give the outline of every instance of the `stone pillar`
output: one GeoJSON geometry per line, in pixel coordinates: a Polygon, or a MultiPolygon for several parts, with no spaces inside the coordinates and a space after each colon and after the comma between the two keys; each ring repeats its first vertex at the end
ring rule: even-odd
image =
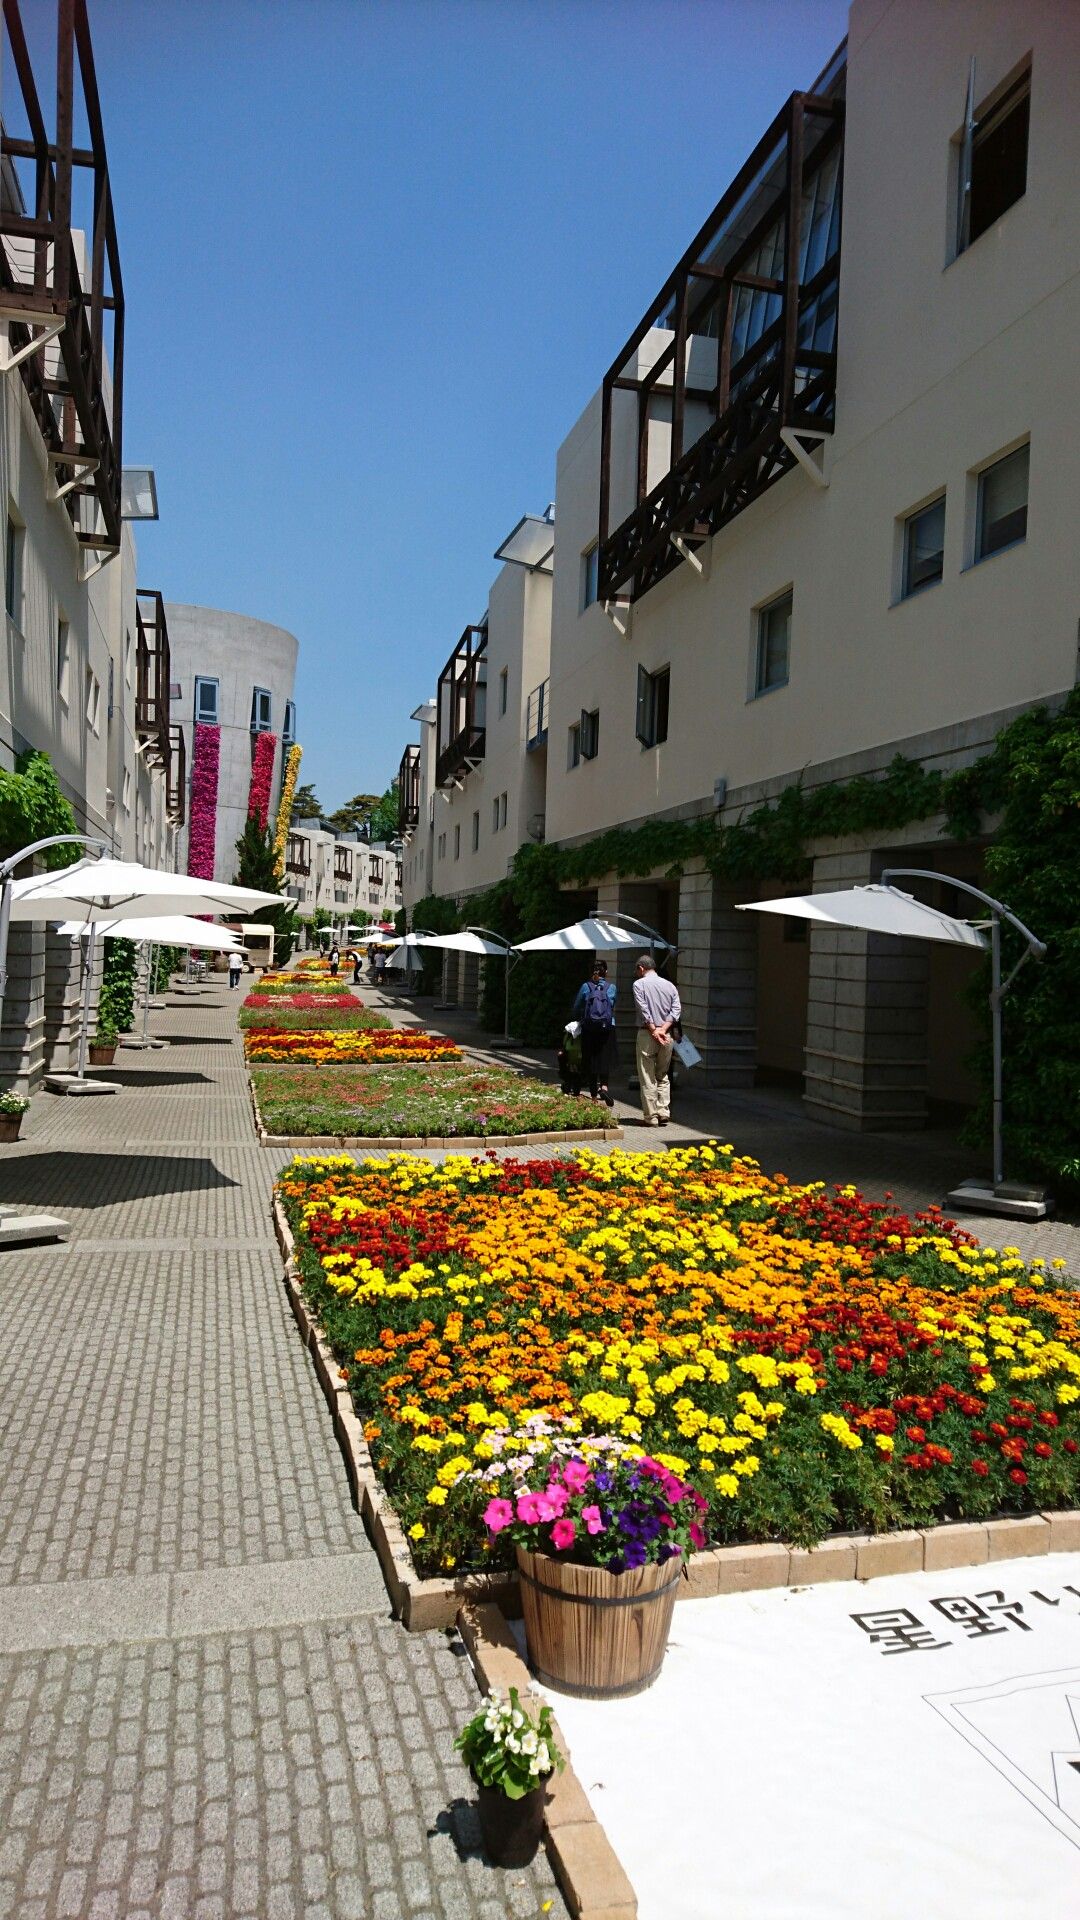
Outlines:
{"type": "Polygon", "coordinates": [[[462,1010],[475,1015],[479,1006],[479,958],[478,954],[464,953],[458,956],[460,962],[459,977],[459,1000],[462,1010]]]}
{"type": "Polygon", "coordinates": [[[704,1058],[693,1076],[694,1084],[718,1087],[752,1087],[756,1068],[756,999],[757,929],[754,916],[737,911],[705,868],[685,872],[680,885],[677,974],[685,1028],[704,1058]]]}
{"type": "MultiPolygon", "coordinates": [[[[921,1128],[926,1125],[927,1033],[929,954],[923,941],[810,925],[809,994],[804,1102],[811,1115],[828,1123],[860,1131],[921,1128]]],[[[813,891],[831,891],[869,882],[881,868],[870,851],[821,856],[814,861],[813,891]]]]}
{"type": "Polygon", "coordinates": [[[459,963],[462,955],[452,950],[444,950],[441,989],[441,1000],[449,1006],[457,1005],[459,996],[459,963]]]}
{"type": "MultiPolygon", "coordinates": [[[[82,972],[81,959],[82,942],[59,934],[54,928],[46,928],[44,944],[44,988],[43,1003],[44,1025],[44,1067],[46,1072],[61,1072],[76,1068],[81,1009],[82,972]]],[[[99,938],[91,943],[96,957],[99,961],[103,942],[99,938]]],[[[91,1008],[96,1009],[97,993],[92,991],[91,1008]]]]}
{"type": "Polygon", "coordinates": [[[9,934],[7,986],[0,1023],[0,1087],[24,1094],[34,1091],[40,1083],[44,1069],[44,999],[45,929],[39,923],[12,924],[9,934]]]}

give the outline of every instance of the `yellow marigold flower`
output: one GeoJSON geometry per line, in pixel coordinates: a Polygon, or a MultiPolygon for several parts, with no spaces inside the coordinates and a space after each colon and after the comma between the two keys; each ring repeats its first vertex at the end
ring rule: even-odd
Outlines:
{"type": "Polygon", "coordinates": [[[425,1537],[426,1530],[422,1523],[416,1522],[409,1530],[409,1537],[414,1540],[419,1540],[425,1537]]]}
{"type": "Polygon", "coordinates": [[[875,1444],[878,1450],[883,1454],[887,1456],[893,1453],[895,1445],[895,1441],[891,1436],[883,1434],[877,1434],[875,1437],[875,1444]]]}
{"type": "Polygon", "coordinates": [[[437,1484],[431,1487],[426,1496],[428,1503],[437,1506],[445,1504],[447,1497],[447,1491],[444,1486],[437,1484]]]}
{"type": "Polygon", "coordinates": [[[726,1498],[736,1498],[739,1490],[739,1482],[737,1476],[733,1473],[724,1473],[716,1477],[714,1483],[719,1493],[726,1498]]]}

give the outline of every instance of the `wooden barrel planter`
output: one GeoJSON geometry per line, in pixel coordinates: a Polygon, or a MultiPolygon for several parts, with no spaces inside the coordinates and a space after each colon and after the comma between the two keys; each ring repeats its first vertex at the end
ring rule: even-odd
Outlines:
{"type": "Polygon", "coordinates": [[[90,1042],[88,1049],[88,1056],[89,1064],[93,1066],[107,1066],[113,1064],[117,1048],[115,1043],[100,1043],[90,1042]]]}
{"type": "Polygon", "coordinates": [[[11,1143],[18,1140],[23,1117],[22,1113],[0,1113],[0,1143],[11,1143]]]}
{"type": "Polygon", "coordinates": [[[517,1548],[517,1557],[527,1646],[533,1671],[542,1683],[567,1694],[590,1698],[619,1698],[643,1691],[656,1679],[663,1663],[682,1566],[681,1556],[614,1575],[604,1568],[580,1565],[517,1548]]]}

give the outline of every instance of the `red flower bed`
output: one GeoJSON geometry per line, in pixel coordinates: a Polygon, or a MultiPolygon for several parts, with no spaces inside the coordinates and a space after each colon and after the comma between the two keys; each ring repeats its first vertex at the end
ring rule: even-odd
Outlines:
{"type": "MultiPolygon", "coordinates": [[[[351,994],[324,994],[298,993],[291,995],[274,995],[272,1002],[273,1009],[305,1010],[303,1011],[337,1009],[358,1011],[361,1003],[351,994]]],[[[267,1012],[267,995],[249,994],[242,1003],[245,1007],[267,1012]]]]}

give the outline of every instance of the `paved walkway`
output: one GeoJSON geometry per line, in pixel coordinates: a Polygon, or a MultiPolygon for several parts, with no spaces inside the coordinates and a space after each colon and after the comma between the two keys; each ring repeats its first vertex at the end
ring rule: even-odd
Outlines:
{"type": "Polygon", "coordinates": [[[172,994],[153,1027],[171,1043],[165,1050],[118,1054],[119,1095],[90,1101],[38,1096],[24,1124],[24,1140],[0,1155],[0,1200],[60,1211],[73,1225],[68,1245],[0,1256],[0,1920],[176,1920],[495,1920],[565,1911],[545,1860],[520,1873],[497,1873],[481,1857],[469,1783],[451,1744],[477,1696],[463,1648],[449,1635],[408,1636],[390,1620],[379,1570],[355,1510],[322,1397],[286,1305],[269,1215],[270,1180],[288,1155],[256,1146],[235,1022],[237,995],[211,984],[172,994]]]}

